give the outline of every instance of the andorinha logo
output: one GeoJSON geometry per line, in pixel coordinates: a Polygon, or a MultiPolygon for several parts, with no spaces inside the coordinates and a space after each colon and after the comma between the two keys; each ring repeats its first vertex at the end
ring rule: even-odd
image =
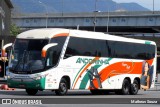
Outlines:
{"type": "Polygon", "coordinates": [[[91,64],[95,63],[97,65],[104,65],[109,64],[109,63],[108,59],[97,59],[99,60],[94,59],[82,58],[78,58],[76,62],[77,63],[84,63],[85,64],[90,63],[91,64]]]}

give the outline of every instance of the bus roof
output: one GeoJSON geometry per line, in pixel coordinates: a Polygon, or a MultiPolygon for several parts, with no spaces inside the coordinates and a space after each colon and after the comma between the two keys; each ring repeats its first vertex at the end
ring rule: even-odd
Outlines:
{"type": "Polygon", "coordinates": [[[69,33],[69,29],[54,28],[42,28],[40,29],[36,29],[30,30],[23,32],[18,35],[17,34],[17,38],[26,39],[47,39],[52,38],[56,35],[62,33],[69,33]]]}
{"type": "Polygon", "coordinates": [[[97,39],[108,40],[121,41],[128,42],[143,43],[143,44],[145,43],[154,44],[155,46],[155,42],[146,40],[142,40],[129,38],[117,36],[112,35],[98,32],[85,31],[79,30],[66,29],[60,28],[42,28],[40,29],[35,29],[26,31],[18,35],[17,34],[17,38],[26,39],[47,39],[54,38],[56,36],[70,36],[77,37],[88,38],[97,39]]]}

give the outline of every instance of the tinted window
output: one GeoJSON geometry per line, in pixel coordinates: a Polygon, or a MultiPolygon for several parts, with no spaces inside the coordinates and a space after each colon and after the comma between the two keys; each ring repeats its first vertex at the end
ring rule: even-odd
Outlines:
{"type": "Polygon", "coordinates": [[[33,51],[38,50],[39,51],[40,50],[41,51],[44,46],[48,43],[48,40],[30,40],[28,45],[28,49],[31,50],[35,50],[33,51]],[[38,45],[37,46],[37,44],[38,44],[38,45]]]}
{"type": "Polygon", "coordinates": [[[107,57],[108,55],[107,42],[105,41],[93,39],[79,38],[71,37],[66,51],[65,58],[72,56],[92,56],[107,57]]]}
{"type": "Polygon", "coordinates": [[[155,57],[155,46],[153,45],[143,44],[133,43],[123,42],[115,41],[103,40],[93,39],[81,38],[71,37],[65,54],[65,58],[73,56],[91,56],[108,57],[121,58],[138,59],[151,59],[155,57]]]}
{"type": "Polygon", "coordinates": [[[113,41],[107,41],[109,42],[108,45],[111,50],[111,55],[110,53],[109,57],[124,58],[137,59],[144,59],[146,60],[151,59],[155,57],[155,46],[153,45],[144,44],[132,43],[125,42],[113,41]]]}
{"type": "Polygon", "coordinates": [[[48,50],[47,56],[48,54],[47,59],[47,66],[55,66],[58,62],[62,49],[66,39],[66,37],[55,37],[57,38],[52,38],[50,42],[53,43],[58,43],[58,45],[54,46],[48,50]]]}
{"type": "Polygon", "coordinates": [[[157,72],[160,73],[160,57],[157,57],[157,72]]]}

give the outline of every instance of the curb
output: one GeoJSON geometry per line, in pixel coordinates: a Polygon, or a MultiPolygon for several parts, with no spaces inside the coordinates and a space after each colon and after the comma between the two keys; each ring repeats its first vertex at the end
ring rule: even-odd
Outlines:
{"type": "Polygon", "coordinates": [[[0,90],[10,90],[14,91],[16,89],[14,88],[9,88],[7,84],[0,84],[0,90]]]}

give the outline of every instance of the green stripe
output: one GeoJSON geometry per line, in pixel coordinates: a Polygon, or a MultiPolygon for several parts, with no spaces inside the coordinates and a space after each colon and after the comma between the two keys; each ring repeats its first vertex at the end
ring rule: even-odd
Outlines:
{"type": "Polygon", "coordinates": [[[73,86],[73,85],[75,81],[75,80],[80,72],[88,63],[84,65],[83,66],[78,72],[75,78],[74,79],[73,83],[72,84],[72,88],[73,86]]]}
{"type": "MultiPolygon", "coordinates": [[[[75,81],[78,75],[84,67],[88,64],[90,63],[86,63],[79,71],[74,79],[73,83],[72,84],[72,88],[73,86],[75,81]]],[[[92,61],[93,61],[93,60],[92,59],[92,61]]]]}
{"type": "Polygon", "coordinates": [[[108,62],[113,59],[114,58],[108,58],[108,62]]]}
{"type": "MultiPolygon", "coordinates": [[[[87,72],[83,78],[80,85],[79,89],[85,89],[86,86],[89,80],[89,75],[88,77],[89,73],[87,72]]],[[[97,69],[101,66],[103,65],[95,65],[94,68],[97,69]]]]}
{"type": "Polygon", "coordinates": [[[145,44],[151,44],[151,42],[149,41],[145,41],[145,44]]]}
{"type": "MultiPolygon", "coordinates": [[[[80,85],[79,89],[85,89],[86,86],[89,80],[89,78],[88,74],[89,76],[88,71],[83,78],[80,85]]],[[[98,69],[101,65],[95,65],[94,68],[98,69]]],[[[112,58],[108,58],[108,63],[111,59],[112,61],[112,58]]]]}

